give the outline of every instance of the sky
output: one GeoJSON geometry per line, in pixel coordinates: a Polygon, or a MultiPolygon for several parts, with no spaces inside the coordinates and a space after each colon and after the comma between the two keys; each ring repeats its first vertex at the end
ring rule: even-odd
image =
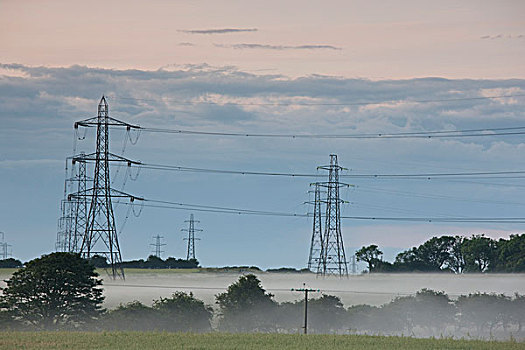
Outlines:
{"type": "MultiPolygon", "coordinates": [[[[333,1],[327,2],[269,1],[260,3],[237,1],[91,1],[1,1],[0,6],[0,178],[0,227],[16,258],[27,260],[54,250],[60,202],[64,195],[65,159],[74,152],[93,152],[96,138],[92,129],[74,132],[73,122],[94,116],[100,96],[106,94],[112,117],[145,127],[222,132],[286,134],[336,134],[410,132],[524,126],[525,84],[525,21],[521,18],[525,8],[521,1],[438,1],[333,1]]],[[[329,154],[337,154],[346,174],[369,174],[525,170],[522,135],[431,139],[281,139],[148,133],[132,134],[133,145],[123,131],[111,130],[111,151],[147,163],[230,170],[318,173],[317,166],[329,163],[329,154]]],[[[347,179],[353,186],[340,192],[346,201],[342,215],[396,217],[523,217],[525,187],[521,179],[455,179],[443,180],[347,179]]],[[[112,168],[115,187],[145,198],[195,204],[299,213],[309,212],[311,178],[289,178],[164,171],[142,169],[134,182],[125,169],[112,168]]],[[[243,265],[305,267],[312,224],[310,219],[193,212],[203,232],[198,234],[197,257],[204,266],[243,265]]],[[[437,234],[484,234],[496,238],[522,232],[522,224],[454,224],[343,220],[343,234],[348,256],[363,245],[378,244],[388,258],[437,234]]],[[[166,244],[164,256],[186,257],[183,233],[190,211],[144,207],[138,218],[128,211],[128,206],[119,205],[115,208],[119,230],[124,222],[120,240],[124,259],[145,258],[152,251],[153,235],[161,234],[166,244]]]]}

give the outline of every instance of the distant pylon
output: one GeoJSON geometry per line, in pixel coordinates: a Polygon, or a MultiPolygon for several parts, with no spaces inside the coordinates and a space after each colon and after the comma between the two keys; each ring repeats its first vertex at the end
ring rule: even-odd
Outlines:
{"type": "Polygon", "coordinates": [[[188,241],[187,252],[187,260],[193,259],[197,258],[195,256],[195,240],[200,240],[199,238],[195,238],[195,232],[197,231],[202,232],[202,229],[195,229],[194,224],[195,222],[199,223],[201,221],[198,221],[194,220],[194,218],[193,214],[190,214],[190,218],[191,219],[184,221],[189,223],[188,229],[181,229],[181,231],[187,231],[188,233],[188,237],[183,239],[188,241]]]}
{"type": "Polygon", "coordinates": [[[345,202],[340,198],[339,189],[342,187],[347,187],[350,185],[339,182],[339,171],[345,169],[338,165],[337,155],[333,154],[330,157],[330,165],[318,167],[318,169],[329,170],[329,178],[328,182],[321,182],[320,186],[327,188],[326,212],[325,217],[325,229],[323,237],[321,264],[318,274],[323,275],[336,275],[348,277],[348,270],[341,229],[340,205],[345,202]]]}
{"type": "Polygon", "coordinates": [[[313,227],[311,240],[309,257],[308,264],[308,268],[311,272],[315,268],[317,273],[321,267],[321,260],[323,249],[322,219],[321,203],[322,204],[321,198],[320,183],[314,183],[310,185],[315,186],[314,195],[314,202],[308,202],[314,205],[313,220],[313,227]]]}
{"type": "Polygon", "coordinates": [[[4,232],[2,232],[0,231],[1,238],[0,245],[0,258],[1,260],[5,260],[8,259],[11,254],[9,252],[9,247],[12,247],[6,242],[5,241],[5,237],[4,232]]]}
{"type": "Polygon", "coordinates": [[[110,167],[110,162],[124,162],[129,166],[140,163],[111,153],[109,149],[109,127],[124,127],[128,130],[139,127],[109,117],[108,103],[103,95],[98,106],[98,116],[75,123],[75,128],[96,126],[97,130],[96,147],[95,153],[73,157],[78,161],[94,161],[93,187],[70,195],[69,199],[86,198],[90,202],[85,229],[79,251],[81,256],[88,259],[94,255],[104,256],[108,260],[110,268],[110,278],[124,278],[124,271],[121,265],[122,259],[112,204],[112,198],[127,198],[132,202],[137,199],[143,199],[111,188],[110,167]]]}
{"type": "Polygon", "coordinates": [[[56,247],[56,251],[67,252],[69,251],[70,243],[70,238],[72,237],[72,233],[74,229],[74,215],[76,211],[76,199],[69,198],[67,194],[72,192],[73,185],[76,180],[76,172],[74,162],[71,166],[70,174],[68,174],[68,166],[71,159],[69,156],[66,160],[66,177],[64,187],[64,197],[60,204],[61,215],[58,221],[58,226],[56,247]]]}
{"type": "Polygon", "coordinates": [[[161,250],[162,246],[164,246],[167,244],[163,244],[160,239],[165,238],[159,235],[158,235],[152,237],[155,238],[155,243],[149,244],[153,246],[154,246],[154,256],[159,257],[157,258],[161,259],[161,255],[164,251],[161,250]]]}

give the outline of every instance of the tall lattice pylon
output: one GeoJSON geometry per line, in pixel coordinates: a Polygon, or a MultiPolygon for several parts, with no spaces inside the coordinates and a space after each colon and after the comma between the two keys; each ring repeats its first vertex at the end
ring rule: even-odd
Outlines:
{"type": "Polygon", "coordinates": [[[188,237],[183,239],[188,241],[187,252],[187,260],[194,259],[196,259],[195,254],[195,240],[200,240],[199,238],[195,238],[195,231],[202,232],[202,229],[196,229],[194,223],[195,225],[195,222],[199,223],[201,221],[194,220],[194,218],[193,214],[190,214],[190,219],[185,221],[189,224],[187,229],[183,229],[180,231],[187,231],[188,233],[188,237]]]}
{"type": "Polygon", "coordinates": [[[322,221],[322,212],[321,187],[319,183],[314,183],[310,185],[314,187],[314,201],[308,203],[313,204],[314,208],[313,215],[313,225],[308,264],[308,269],[311,271],[315,270],[318,274],[320,272],[321,264],[323,253],[323,244],[322,221]]]}
{"type": "MultiPolygon", "coordinates": [[[[73,228],[69,242],[69,251],[76,253],[80,252],[83,237],[87,227],[88,203],[86,196],[76,197],[76,202],[74,208],[74,219],[73,228]]],[[[85,154],[81,152],[80,156],[73,159],[73,164],[77,164],[77,174],[76,178],[77,182],[77,193],[85,193],[87,188],[87,162],[84,158],[85,154]]]]}
{"type": "Polygon", "coordinates": [[[345,202],[340,198],[339,189],[342,187],[347,187],[350,185],[339,182],[339,172],[345,168],[338,165],[337,155],[333,154],[330,157],[330,165],[317,168],[329,171],[329,177],[328,182],[323,182],[319,185],[327,189],[325,224],[325,228],[323,238],[321,265],[318,271],[319,275],[331,275],[348,276],[348,268],[345,254],[342,234],[341,229],[341,204],[345,202]]]}
{"type": "Polygon", "coordinates": [[[124,162],[129,166],[141,163],[110,153],[109,127],[124,127],[129,129],[138,127],[110,117],[107,101],[103,95],[99,103],[97,117],[91,118],[75,123],[75,128],[96,126],[96,152],[73,158],[78,160],[94,162],[93,187],[70,195],[70,198],[87,198],[89,206],[85,230],[79,252],[83,257],[88,259],[94,255],[100,255],[106,257],[110,268],[109,275],[113,278],[124,278],[124,271],[121,265],[122,259],[112,204],[112,198],[127,198],[132,202],[137,199],[143,199],[111,188],[110,167],[110,162],[124,162]]]}

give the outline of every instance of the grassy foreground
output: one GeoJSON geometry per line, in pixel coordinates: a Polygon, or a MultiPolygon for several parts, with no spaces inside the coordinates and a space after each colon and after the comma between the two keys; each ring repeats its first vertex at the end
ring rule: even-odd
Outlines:
{"type": "Polygon", "coordinates": [[[439,349],[455,349],[498,350],[525,349],[525,343],[513,342],[437,339],[419,339],[399,337],[366,336],[348,335],[307,335],[267,334],[231,334],[217,333],[199,334],[143,332],[0,332],[0,349],[302,349],[357,349],[361,350],[374,349],[401,349],[405,350],[418,349],[430,350],[439,349]]]}

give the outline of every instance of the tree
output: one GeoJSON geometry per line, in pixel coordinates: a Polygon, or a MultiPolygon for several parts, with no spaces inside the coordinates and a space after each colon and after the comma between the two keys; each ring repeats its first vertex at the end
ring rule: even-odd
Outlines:
{"type": "Polygon", "coordinates": [[[457,274],[462,273],[466,265],[464,255],[462,250],[462,246],[465,238],[461,236],[455,236],[454,241],[450,249],[449,256],[446,262],[448,268],[457,274]]]}
{"type": "Polygon", "coordinates": [[[520,235],[511,235],[509,240],[500,239],[497,245],[495,264],[491,270],[506,272],[525,272],[525,233],[520,235]]]}
{"type": "Polygon", "coordinates": [[[493,240],[483,235],[474,235],[469,239],[465,239],[462,245],[462,251],[466,264],[465,269],[469,272],[484,272],[490,268],[495,263],[496,251],[496,242],[493,240]]]}
{"type": "Polygon", "coordinates": [[[16,259],[12,258],[10,258],[6,259],[0,260],[0,268],[18,268],[23,266],[22,262],[16,259]]]}
{"type": "Polygon", "coordinates": [[[192,293],[176,292],[169,298],[161,298],[153,303],[153,309],[158,311],[162,330],[184,332],[202,332],[211,330],[211,326],[210,321],[212,317],[212,308],[205,306],[204,302],[195,298],[192,293]]]}
{"type": "Polygon", "coordinates": [[[455,238],[451,236],[443,236],[439,237],[433,237],[429,240],[428,240],[418,247],[418,251],[420,259],[428,266],[430,270],[434,270],[438,271],[444,268],[450,259],[450,254],[453,246],[455,242],[455,238]]]}
{"type": "Polygon", "coordinates": [[[422,327],[428,331],[428,335],[437,336],[444,333],[444,331],[448,325],[453,324],[455,313],[455,307],[449,298],[444,292],[427,289],[422,289],[416,293],[410,308],[411,317],[413,324],[422,327]]]}
{"type": "Polygon", "coordinates": [[[398,270],[415,271],[441,271],[445,268],[449,268],[449,263],[452,263],[451,256],[456,238],[449,236],[443,236],[439,237],[433,237],[422,244],[418,248],[414,247],[398,254],[395,261],[394,268],[398,270]]]}
{"type": "Polygon", "coordinates": [[[117,308],[106,313],[102,319],[101,325],[103,330],[150,331],[159,330],[158,323],[158,317],[154,309],[147,306],[138,301],[133,301],[124,305],[120,304],[117,308]]]}
{"type": "Polygon", "coordinates": [[[165,268],[165,262],[160,258],[154,255],[150,255],[146,261],[144,265],[148,268],[156,269],[165,268]]]}
{"type": "Polygon", "coordinates": [[[506,325],[511,317],[508,312],[512,300],[508,297],[503,295],[480,293],[479,292],[466,296],[462,295],[457,300],[455,304],[459,312],[459,320],[462,327],[470,326],[475,328],[479,336],[488,334],[492,334],[493,329],[499,324],[506,325]]]}
{"type": "Polygon", "coordinates": [[[396,256],[394,264],[394,268],[399,271],[435,271],[435,267],[429,264],[426,260],[422,258],[422,252],[418,248],[414,247],[410,249],[400,253],[396,256]]]}
{"type": "Polygon", "coordinates": [[[384,253],[379,249],[377,245],[371,245],[366,247],[363,247],[355,253],[356,259],[358,261],[362,261],[368,263],[368,268],[369,272],[373,272],[372,271],[382,255],[384,253]]]}
{"type": "Polygon", "coordinates": [[[3,294],[1,298],[2,304],[15,320],[44,329],[74,327],[98,316],[101,310],[101,304],[104,299],[102,295],[102,289],[98,288],[102,283],[98,276],[93,265],[76,254],[57,252],[33,260],[27,263],[26,266],[15,272],[10,279],[6,281],[7,287],[2,290],[3,294]]]}
{"type": "MultiPolygon", "coordinates": [[[[339,297],[331,295],[324,294],[319,298],[313,299],[308,302],[309,308],[308,306],[310,325],[313,332],[322,333],[334,333],[343,328],[346,323],[347,325],[347,314],[339,297]]],[[[304,301],[299,303],[304,309],[304,301]]]]}
{"type": "Polygon", "coordinates": [[[201,332],[211,330],[212,309],[204,305],[202,301],[195,298],[192,293],[176,292],[169,298],[161,298],[158,300],[154,300],[152,308],[147,306],[138,301],[134,301],[124,305],[120,305],[115,309],[105,314],[102,324],[103,329],[116,330],[147,331],[194,332],[201,332]]]}
{"type": "Polygon", "coordinates": [[[230,285],[226,292],[216,295],[216,302],[219,306],[221,313],[221,317],[219,325],[222,329],[230,331],[246,332],[253,331],[267,331],[275,329],[275,312],[278,304],[273,300],[273,295],[265,291],[262,287],[258,278],[253,273],[240,277],[238,281],[230,285]]]}
{"type": "Polygon", "coordinates": [[[107,258],[103,256],[96,254],[89,258],[90,263],[95,267],[98,268],[104,268],[108,267],[107,258]]]}

